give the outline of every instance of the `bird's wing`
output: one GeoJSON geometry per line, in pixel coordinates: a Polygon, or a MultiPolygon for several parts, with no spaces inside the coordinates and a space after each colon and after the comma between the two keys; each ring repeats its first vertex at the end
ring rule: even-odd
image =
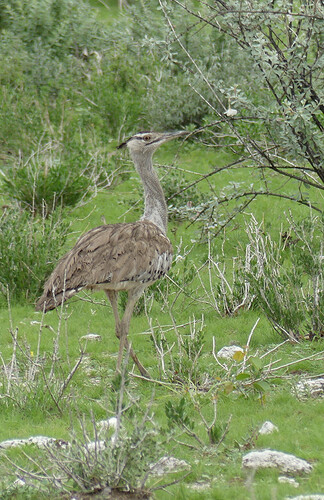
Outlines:
{"type": "Polygon", "coordinates": [[[172,246],[169,240],[156,225],[148,221],[139,221],[132,223],[104,225],[91,230],[81,237],[73,248],[62,258],[44,286],[44,292],[36,304],[36,309],[45,311],[55,308],[63,301],[83,288],[89,288],[107,284],[112,288],[116,285],[127,282],[136,282],[141,283],[152,282],[164,275],[170,268],[172,257],[172,246]]]}

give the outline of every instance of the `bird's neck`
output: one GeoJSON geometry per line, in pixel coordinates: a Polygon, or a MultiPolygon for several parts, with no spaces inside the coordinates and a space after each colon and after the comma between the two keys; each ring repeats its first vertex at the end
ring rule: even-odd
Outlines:
{"type": "Polygon", "coordinates": [[[138,158],[133,157],[134,163],[139,174],[144,188],[144,213],[141,220],[148,220],[158,226],[165,235],[167,231],[167,206],[162,188],[157,174],[153,168],[151,156],[138,158]]]}

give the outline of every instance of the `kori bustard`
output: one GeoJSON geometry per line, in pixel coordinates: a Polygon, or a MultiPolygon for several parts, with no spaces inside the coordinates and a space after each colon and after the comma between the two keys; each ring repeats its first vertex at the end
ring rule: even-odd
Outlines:
{"type": "Polygon", "coordinates": [[[127,147],[144,188],[144,213],[141,219],[135,222],[103,225],[90,230],[79,239],[76,244],[59,262],[44,286],[44,292],[36,304],[36,309],[45,312],[58,307],[64,301],[83,289],[105,292],[111,304],[115,320],[115,333],[120,342],[117,363],[117,371],[120,371],[124,348],[129,350],[130,355],[143,376],[149,378],[149,374],[137,357],[127,338],[130,322],[134,307],[144,289],[166,274],[170,268],[173,254],[172,246],[167,236],[167,206],[161,185],[152,164],[152,157],[158,147],[169,140],[186,135],[186,131],[165,133],[143,132],[134,135],[117,148],[127,147]],[[118,311],[117,295],[120,290],[128,291],[128,299],[122,319],[118,311]]]}

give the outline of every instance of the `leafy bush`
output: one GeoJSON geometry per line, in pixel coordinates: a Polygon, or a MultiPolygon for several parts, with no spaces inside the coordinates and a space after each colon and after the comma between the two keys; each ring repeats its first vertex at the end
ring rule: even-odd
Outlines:
{"type": "MultiPolygon", "coordinates": [[[[236,153],[240,162],[246,160],[260,171],[261,188],[255,190],[256,194],[271,194],[288,198],[291,193],[285,190],[288,178],[295,187],[294,196],[288,199],[307,205],[310,201],[318,210],[322,210],[319,198],[313,202],[305,188],[310,186],[323,190],[324,177],[323,160],[324,149],[323,130],[323,65],[322,48],[318,41],[324,38],[323,7],[321,3],[312,1],[301,4],[300,0],[280,0],[271,2],[255,0],[247,2],[236,0],[229,1],[215,0],[211,5],[200,2],[176,3],[183,7],[183,16],[192,15],[186,31],[179,20],[179,10],[161,3],[161,7],[172,32],[172,39],[176,38],[188,61],[187,67],[192,75],[190,83],[193,87],[196,73],[200,73],[203,89],[199,91],[202,106],[208,104],[210,117],[206,117],[206,131],[209,135],[208,145],[217,147],[221,144],[232,153],[236,153]],[[215,31],[215,39],[221,33],[225,40],[224,45],[232,48],[233,59],[227,58],[222,68],[231,67],[231,77],[222,81],[209,72],[208,66],[204,67],[199,57],[185,40],[195,37],[196,31],[215,31]],[[273,187],[273,172],[281,176],[281,190],[273,187]],[[211,92],[214,99],[208,100],[211,92]]],[[[209,50],[212,54],[217,48],[216,43],[209,43],[209,50]]],[[[243,196],[251,196],[250,192],[243,196]]]]}
{"type": "Polygon", "coordinates": [[[56,211],[46,219],[32,217],[29,213],[17,208],[6,209],[0,219],[0,295],[6,299],[8,288],[11,299],[16,300],[33,300],[40,295],[44,281],[52,270],[67,236],[68,224],[62,220],[60,211],[56,211]]]}
{"type": "Polygon", "coordinates": [[[169,170],[162,180],[163,192],[164,190],[168,205],[168,214],[172,220],[186,220],[194,217],[199,211],[206,198],[199,190],[197,186],[193,186],[188,189],[188,181],[182,173],[175,169],[173,170],[169,170]]]}
{"type": "Polygon", "coordinates": [[[33,0],[27,3],[16,0],[3,6],[0,25],[2,43],[0,49],[0,62],[4,69],[0,76],[0,96],[3,106],[0,111],[0,147],[5,159],[12,154],[29,154],[38,147],[39,142],[60,141],[68,152],[95,148],[101,139],[107,143],[110,133],[118,131],[129,122],[132,127],[140,114],[134,95],[144,88],[137,73],[137,55],[134,55],[133,64],[129,64],[128,50],[131,42],[118,44],[123,38],[123,33],[115,40],[115,35],[96,20],[94,11],[84,3],[79,1],[33,0]]]}
{"type": "MultiPolygon", "coordinates": [[[[198,64],[208,75],[211,81],[210,89],[204,94],[206,102],[202,100],[200,96],[204,83],[198,71],[181,49],[160,8],[156,9],[156,2],[150,0],[130,8],[127,13],[128,34],[137,50],[139,56],[149,62],[149,70],[145,70],[145,80],[146,92],[142,94],[142,110],[145,121],[152,127],[158,129],[174,129],[186,127],[190,124],[201,125],[208,111],[208,102],[212,105],[217,106],[212,88],[214,80],[225,78],[228,73],[222,63],[224,56],[224,51],[232,50],[224,46],[224,37],[206,29],[191,33],[191,16],[185,12],[175,4],[168,6],[172,11],[174,17],[173,21],[183,36],[182,41],[193,58],[197,58],[198,64]]],[[[236,56],[232,53],[232,60],[236,56]]]]}
{"type": "MultiPolygon", "coordinates": [[[[0,32],[2,41],[0,49],[0,63],[4,69],[0,76],[0,93],[3,104],[0,113],[0,147],[5,153],[9,151],[18,154],[18,150],[29,153],[35,148],[41,138],[46,140],[56,134],[62,139],[67,119],[71,128],[69,100],[84,77],[82,70],[82,50],[94,50],[98,45],[97,41],[102,30],[94,18],[90,9],[82,2],[75,1],[33,0],[26,2],[14,0],[1,6],[0,32]]],[[[71,107],[77,107],[75,102],[71,107]]]]}
{"type": "Polygon", "coordinates": [[[32,154],[25,163],[21,158],[17,164],[10,164],[0,172],[3,176],[3,194],[20,203],[23,208],[29,209],[32,213],[47,216],[58,207],[73,207],[82,199],[86,198],[89,193],[97,187],[102,173],[102,165],[98,162],[93,162],[80,153],[76,152],[72,155],[67,156],[59,145],[50,143],[32,154]]]}

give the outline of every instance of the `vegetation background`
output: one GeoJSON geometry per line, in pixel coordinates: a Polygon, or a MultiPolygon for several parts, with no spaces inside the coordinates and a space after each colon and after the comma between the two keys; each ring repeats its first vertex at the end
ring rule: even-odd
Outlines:
{"type": "Polygon", "coordinates": [[[324,293],[323,244],[324,135],[323,78],[324,9],[320,2],[307,0],[205,2],[147,1],[118,5],[114,2],[63,0],[0,0],[0,176],[0,323],[0,441],[42,435],[69,442],[70,446],[39,449],[34,445],[0,451],[0,498],[38,498],[94,494],[108,495],[107,487],[143,495],[149,490],[155,498],[280,499],[296,493],[292,484],[278,482],[279,471],[266,470],[251,474],[241,468],[242,456],[252,449],[271,448],[301,456],[314,466],[311,475],[298,478],[298,493],[323,493],[323,399],[298,392],[299,383],[323,376],[324,293]],[[84,231],[101,224],[139,219],[142,208],[142,190],[129,158],[116,151],[117,143],[137,131],[146,129],[167,130],[185,129],[191,132],[188,140],[164,146],[154,158],[169,205],[169,234],[176,254],[169,276],[149,289],[139,304],[131,326],[131,340],[154,381],[143,380],[132,372],[115,377],[116,347],[112,312],[101,295],[81,295],[45,317],[34,311],[34,303],[56,262],[84,231]],[[148,473],[150,465],[167,454],[186,461],[185,470],[158,477],[148,473]],[[226,361],[216,354],[224,346],[236,345],[242,349],[226,361]],[[272,435],[259,435],[259,427],[269,419],[280,429],[272,435]],[[117,430],[111,426],[99,436],[99,420],[117,418],[117,430]],[[85,339],[94,332],[101,341],[85,339]]]}

